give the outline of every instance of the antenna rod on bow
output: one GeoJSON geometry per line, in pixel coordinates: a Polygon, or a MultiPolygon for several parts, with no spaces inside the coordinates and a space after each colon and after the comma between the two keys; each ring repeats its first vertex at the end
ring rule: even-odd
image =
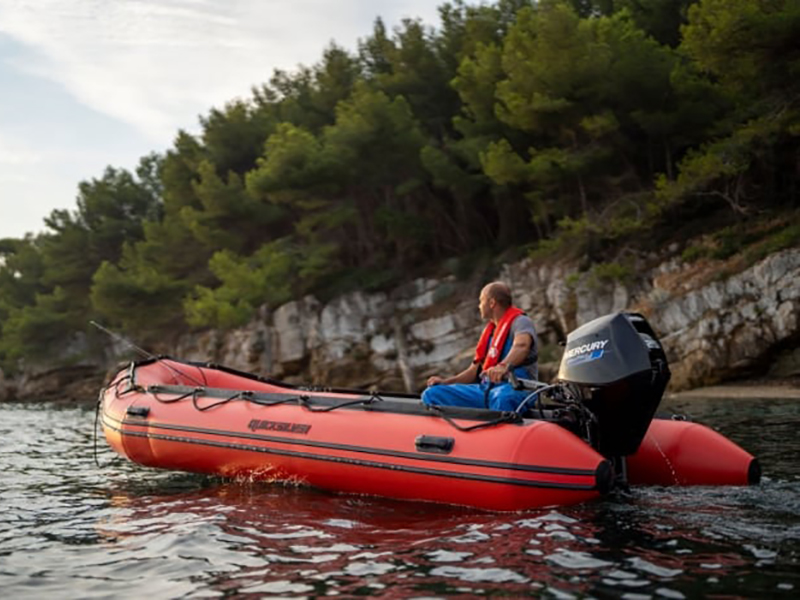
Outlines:
{"type": "Polygon", "coordinates": [[[166,362],[163,362],[161,358],[143,349],[124,337],[110,330],[93,320],[89,320],[90,324],[111,337],[113,339],[123,343],[130,347],[144,357],[150,359],[157,361],[162,361],[163,366],[167,368],[175,374],[179,375],[191,381],[201,387],[205,387],[205,384],[196,378],[182,371],[166,362]]]}
{"type": "Polygon", "coordinates": [[[108,335],[115,340],[123,343],[130,347],[146,358],[156,359],[156,356],[138,346],[126,338],[116,333],[111,331],[93,320],[89,320],[90,324],[108,335]]]}

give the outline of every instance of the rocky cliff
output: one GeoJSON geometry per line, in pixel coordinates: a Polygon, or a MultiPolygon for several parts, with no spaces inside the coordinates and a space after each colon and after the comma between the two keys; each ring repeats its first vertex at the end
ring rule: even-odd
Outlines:
{"type": "MultiPolygon", "coordinates": [[[[629,310],[643,313],[660,336],[669,357],[673,375],[670,388],[676,391],[752,374],[765,375],[771,364],[783,364],[780,376],[800,375],[797,347],[800,339],[800,249],[790,249],[772,255],[744,269],[734,259],[728,262],[705,260],[689,263],[676,258],[648,266],[645,258],[634,262],[635,278],[604,280],[591,273],[582,274],[571,264],[544,264],[528,259],[504,266],[497,277],[513,286],[516,304],[527,311],[537,325],[542,349],[543,378],[553,377],[560,354],[558,343],[573,328],[608,312],[629,310]]],[[[210,331],[182,337],[171,354],[188,359],[214,362],[291,381],[339,386],[418,391],[430,373],[453,373],[467,366],[482,326],[477,313],[477,298],[482,281],[460,281],[451,276],[440,279],[418,279],[387,293],[350,293],[323,304],[311,295],[268,312],[265,308],[249,325],[229,332],[210,331]]],[[[0,397],[57,397],[64,390],[63,374],[51,372],[28,372],[17,380],[0,379],[0,397]]]]}
{"type": "MultiPolygon", "coordinates": [[[[572,264],[541,265],[529,259],[504,266],[498,278],[511,284],[517,304],[531,315],[538,328],[544,361],[561,359],[557,342],[576,326],[612,311],[629,310],[643,313],[660,336],[672,364],[672,390],[686,389],[752,373],[762,373],[776,354],[794,348],[800,338],[800,250],[794,249],[775,254],[733,276],[724,274],[737,265],[708,260],[687,264],[676,258],[642,271],[634,281],[602,282],[589,274],[579,275],[572,264]]],[[[442,279],[418,279],[388,293],[351,293],[323,305],[311,296],[282,306],[270,314],[266,312],[247,326],[223,335],[213,332],[183,338],[175,355],[216,362],[285,379],[347,386],[418,390],[431,373],[453,373],[467,366],[482,326],[477,313],[477,298],[481,282],[459,282],[453,276],[442,279]]],[[[555,362],[542,371],[552,377],[555,362]]]]}

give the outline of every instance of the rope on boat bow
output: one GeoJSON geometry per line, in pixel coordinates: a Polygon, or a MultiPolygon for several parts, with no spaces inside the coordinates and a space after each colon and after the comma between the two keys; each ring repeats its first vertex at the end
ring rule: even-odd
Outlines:
{"type": "Polygon", "coordinates": [[[151,385],[146,390],[158,402],[164,404],[172,404],[190,398],[195,409],[202,412],[215,408],[236,400],[242,400],[262,406],[270,407],[285,404],[295,403],[311,412],[328,412],[349,406],[362,405],[366,406],[384,400],[377,392],[370,392],[370,397],[344,401],[335,405],[319,407],[312,404],[312,396],[304,394],[275,400],[269,400],[259,396],[257,392],[250,390],[237,391],[231,395],[206,405],[200,405],[199,400],[208,390],[204,387],[195,387],[172,398],[164,398],[159,394],[170,393],[169,386],[151,385]]]}
{"type": "Polygon", "coordinates": [[[510,411],[501,411],[500,416],[495,419],[466,427],[459,424],[449,416],[445,412],[439,405],[425,405],[427,410],[435,413],[446,422],[458,430],[463,432],[467,432],[506,423],[518,423],[522,421],[522,416],[516,412],[510,411]]]}
{"type": "Polygon", "coordinates": [[[313,407],[308,401],[311,399],[307,396],[300,396],[300,403],[303,407],[312,412],[328,412],[349,406],[362,405],[367,406],[376,402],[382,401],[383,399],[379,394],[373,391],[368,398],[347,401],[339,404],[327,407],[313,407]]]}
{"type": "MultiPolygon", "coordinates": [[[[184,391],[169,391],[171,386],[151,385],[145,390],[158,402],[164,404],[171,404],[190,398],[195,409],[202,412],[221,406],[233,401],[242,400],[262,406],[270,407],[285,404],[296,404],[310,412],[323,413],[353,406],[368,406],[385,401],[378,391],[369,391],[369,396],[348,400],[328,406],[316,406],[312,404],[313,396],[303,394],[274,400],[265,398],[257,392],[250,390],[242,390],[205,405],[199,404],[199,399],[207,394],[208,390],[204,387],[197,387],[184,391]],[[160,395],[165,394],[178,393],[175,397],[165,398],[160,395]]],[[[522,413],[511,411],[503,411],[494,419],[465,427],[457,422],[441,407],[434,405],[423,405],[427,411],[432,412],[449,424],[460,431],[467,432],[494,426],[505,423],[521,423],[523,419],[522,413]]]]}
{"type": "Polygon", "coordinates": [[[97,448],[97,434],[100,410],[102,404],[103,398],[103,389],[99,394],[98,399],[96,403],[94,423],[93,430],[93,456],[95,464],[99,467],[101,466],[98,459],[97,448]]]}
{"type": "Polygon", "coordinates": [[[93,433],[93,455],[95,463],[98,467],[101,467],[98,459],[97,448],[97,436],[99,417],[104,397],[105,392],[111,388],[115,388],[115,394],[117,398],[134,390],[130,388],[121,392],[119,390],[119,384],[131,378],[130,372],[115,379],[105,386],[99,391],[98,398],[96,403],[93,433]]]}

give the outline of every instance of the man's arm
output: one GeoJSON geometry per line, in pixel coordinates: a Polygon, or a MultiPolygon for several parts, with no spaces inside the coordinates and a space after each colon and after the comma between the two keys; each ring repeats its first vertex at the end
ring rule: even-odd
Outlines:
{"type": "Polygon", "coordinates": [[[505,358],[496,365],[488,369],[484,372],[492,383],[497,383],[501,382],[507,373],[514,368],[521,365],[527,358],[533,342],[533,337],[528,333],[520,333],[514,336],[512,346],[505,358]]]}
{"type": "Polygon", "coordinates": [[[447,378],[443,378],[437,375],[432,376],[428,378],[427,385],[431,386],[439,384],[468,383],[473,383],[476,381],[478,372],[478,364],[472,362],[469,367],[456,375],[447,378]]]}

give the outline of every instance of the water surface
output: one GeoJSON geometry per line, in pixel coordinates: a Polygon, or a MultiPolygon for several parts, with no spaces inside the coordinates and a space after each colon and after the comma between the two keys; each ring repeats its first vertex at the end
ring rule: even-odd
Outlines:
{"type": "Polygon", "coordinates": [[[671,407],[715,428],[761,458],[765,478],[759,486],[747,488],[643,488],[576,507],[497,514],[453,507],[330,494],[302,488],[224,481],[208,477],[142,468],[118,458],[98,439],[99,468],[93,459],[92,408],[0,404],[0,583],[5,597],[158,598],[376,596],[395,598],[499,596],[575,598],[690,598],[698,596],[796,598],[800,595],[800,444],[796,433],[800,420],[800,404],[788,400],[676,400],[671,407]]]}

